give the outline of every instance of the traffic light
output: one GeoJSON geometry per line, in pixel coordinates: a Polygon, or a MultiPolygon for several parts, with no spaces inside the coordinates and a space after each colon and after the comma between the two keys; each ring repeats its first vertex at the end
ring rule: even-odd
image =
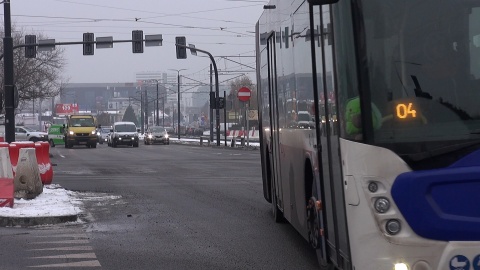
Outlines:
{"type": "Polygon", "coordinates": [[[210,92],[210,108],[212,109],[216,109],[216,105],[217,105],[216,103],[215,92],[210,92]]]}
{"type": "Polygon", "coordinates": [[[36,35],[26,35],[25,38],[25,45],[27,45],[25,48],[25,57],[28,58],[36,58],[37,50],[37,49],[36,45],[29,45],[32,44],[36,44],[36,35]]]}
{"type": "MultiPolygon", "coordinates": [[[[187,54],[186,49],[185,47],[177,46],[176,47],[176,55],[177,59],[185,59],[187,58],[187,54]]],[[[176,37],[176,44],[186,46],[186,38],[183,36],[178,36],[180,37],[176,37]]]]}
{"type": "Polygon", "coordinates": [[[225,98],[223,97],[219,97],[218,99],[218,103],[217,108],[220,109],[224,109],[225,107],[225,98]]]}
{"type": "Polygon", "coordinates": [[[133,31],[132,32],[132,49],[133,53],[142,53],[144,52],[143,35],[143,31],[141,30],[135,30],[133,31]]]}
{"type": "Polygon", "coordinates": [[[94,33],[83,33],[83,55],[94,55],[94,33]]]}

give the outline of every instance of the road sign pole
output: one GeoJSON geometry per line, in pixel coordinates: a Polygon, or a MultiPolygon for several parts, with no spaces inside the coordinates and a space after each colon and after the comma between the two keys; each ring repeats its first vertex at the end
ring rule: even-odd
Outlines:
{"type": "Polygon", "coordinates": [[[247,103],[246,116],[247,114],[247,148],[249,145],[249,103],[247,103]]]}

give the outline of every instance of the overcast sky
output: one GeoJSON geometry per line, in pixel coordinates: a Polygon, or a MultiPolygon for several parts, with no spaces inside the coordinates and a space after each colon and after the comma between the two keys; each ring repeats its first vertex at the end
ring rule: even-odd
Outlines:
{"type": "MultiPolygon", "coordinates": [[[[85,32],[95,33],[95,38],[100,37],[112,36],[114,40],[131,40],[132,30],[144,30],[144,35],[163,34],[163,47],[146,47],[143,54],[133,54],[131,43],[116,43],[112,49],[95,49],[95,56],[83,56],[83,50],[81,45],[64,46],[67,64],[64,75],[71,83],[124,82],[134,82],[136,72],[161,71],[177,74],[172,69],[188,69],[180,73],[192,79],[208,83],[209,59],[188,54],[187,60],[177,60],[175,54],[175,36],[185,36],[188,42],[199,48],[210,52],[215,56],[237,56],[229,58],[244,65],[216,57],[218,68],[222,70],[244,72],[254,79],[254,73],[246,66],[255,67],[255,59],[247,56],[255,56],[255,43],[254,34],[256,22],[263,11],[263,6],[268,1],[254,0],[209,0],[205,1],[193,0],[11,0],[12,21],[17,30],[22,29],[27,34],[41,33],[59,42],[81,41],[85,32]]],[[[220,81],[239,75],[235,73],[229,76],[221,74],[220,81]]]]}

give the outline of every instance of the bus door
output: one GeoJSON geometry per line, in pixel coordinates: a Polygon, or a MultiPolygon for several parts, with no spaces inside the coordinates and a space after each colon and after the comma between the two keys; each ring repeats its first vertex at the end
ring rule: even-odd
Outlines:
{"type": "Polygon", "coordinates": [[[276,196],[277,205],[283,212],[283,198],[282,187],[280,179],[281,162],[280,157],[280,145],[279,136],[280,128],[279,121],[278,98],[279,98],[277,86],[276,58],[275,39],[275,33],[272,33],[267,40],[268,61],[269,97],[269,110],[271,127],[270,128],[271,135],[270,142],[271,142],[270,149],[270,155],[272,175],[272,186],[276,192],[271,196],[276,196]]]}
{"type": "Polygon", "coordinates": [[[324,214],[326,229],[326,256],[341,269],[351,269],[350,262],[350,253],[347,228],[344,195],[344,190],[339,147],[339,141],[336,117],[337,113],[332,110],[338,106],[328,106],[331,101],[328,97],[332,97],[335,89],[333,42],[330,5],[325,5],[321,6],[312,6],[313,10],[311,19],[319,37],[314,40],[312,44],[315,48],[315,62],[317,73],[316,79],[319,95],[325,98],[316,102],[319,110],[319,114],[325,117],[324,121],[321,126],[324,130],[317,130],[317,132],[322,132],[324,136],[320,136],[321,151],[319,154],[319,159],[321,166],[320,174],[324,214]]]}

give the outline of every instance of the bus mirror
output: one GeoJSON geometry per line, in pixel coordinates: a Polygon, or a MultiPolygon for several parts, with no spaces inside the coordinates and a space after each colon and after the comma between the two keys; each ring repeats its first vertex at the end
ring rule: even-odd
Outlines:
{"type": "Polygon", "coordinates": [[[323,5],[334,4],[338,2],[340,0],[308,0],[309,3],[313,5],[323,5]]]}

